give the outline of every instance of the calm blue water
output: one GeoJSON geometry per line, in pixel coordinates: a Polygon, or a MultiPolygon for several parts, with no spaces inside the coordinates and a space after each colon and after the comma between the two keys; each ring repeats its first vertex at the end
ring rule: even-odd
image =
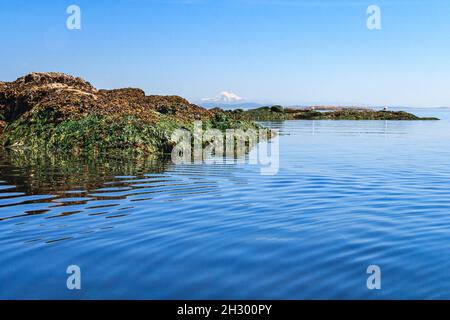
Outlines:
{"type": "Polygon", "coordinates": [[[276,176],[261,176],[259,166],[246,164],[176,165],[161,160],[117,158],[84,160],[1,152],[0,161],[0,299],[58,298],[195,299],[200,298],[305,299],[450,298],[450,112],[446,110],[418,110],[416,114],[440,117],[445,120],[436,122],[332,121],[293,121],[265,123],[270,127],[280,129],[280,170],[276,176]],[[66,267],[74,264],[80,266],[82,273],[82,291],[71,291],[66,288],[66,267]],[[373,264],[380,266],[382,273],[382,290],[368,291],[366,268],[373,264]]]}

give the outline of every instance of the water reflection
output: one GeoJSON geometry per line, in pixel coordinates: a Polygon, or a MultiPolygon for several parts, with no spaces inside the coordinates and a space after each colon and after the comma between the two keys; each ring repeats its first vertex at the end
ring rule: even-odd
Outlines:
{"type": "Polygon", "coordinates": [[[0,298],[58,298],[81,298],[65,287],[67,265],[76,264],[82,267],[85,286],[81,293],[83,298],[170,299],[225,299],[424,298],[448,298],[450,260],[448,256],[450,227],[450,168],[450,137],[449,122],[388,122],[379,122],[286,121],[265,123],[280,132],[280,170],[276,176],[262,176],[258,167],[237,161],[176,165],[165,159],[127,157],[81,158],[1,152],[0,160],[0,282],[5,290],[0,290],[0,298]],[[383,272],[383,290],[376,293],[367,291],[365,269],[372,264],[381,265],[383,272]],[[30,290],[30,283],[37,284],[37,290],[30,290]]]}
{"type": "MultiPolygon", "coordinates": [[[[112,201],[105,195],[109,191],[118,193],[113,199],[120,199],[120,191],[130,190],[131,179],[148,174],[154,174],[161,175],[169,165],[169,157],[141,156],[129,156],[125,155],[102,157],[77,157],[65,154],[24,151],[16,151],[3,149],[0,154],[0,217],[0,221],[9,219],[51,213],[48,218],[67,216],[82,212],[89,208],[89,202],[106,199],[112,201]],[[117,185],[113,188],[105,188],[105,185],[117,185]],[[100,193],[93,197],[91,193],[100,193]]],[[[112,203],[106,204],[97,203],[92,209],[118,205],[112,203]]]]}
{"type": "Polygon", "coordinates": [[[124,175],[132,177],[146,173],[161,173],[166,169],[169,163],[170,157],[166,156],[153,156],[147,155],[133,156],[124,154],[113,156],[104,156],[86,157],[55,153],[23,151],[17,151],[2,149],[0,153],[0,180],[4,180],[7,184],[15,186],[15,191],[25,193],[29,195],[38,194],[51,194],[62,195],[68,193],[86,192],[94,189],[111,180],[120,180],[124,175]]]}
{"type": "MultiPolygon", "coordinates": [[[[45,214],[45,218],[66,217],[81,213],[87,213],[89,217],[107,214],[107,219],[118,218],[126,216],[122,211],[132,210],[137,202],[148,203],[155,200],[175,202],[184,199],[213,192],[224,172],[231,171],[234,166],[244,159],[225,159],[196,164],[173,165],[169,155],[129,155],[123,154],[103,156],[77,157],[66,154],[7,150],[3,149],[0,155],[0,221],[40,215],[45,214]]],[[[233,183],[242,183],[243,179],[230,174],[224,178],[233,183]]]]}

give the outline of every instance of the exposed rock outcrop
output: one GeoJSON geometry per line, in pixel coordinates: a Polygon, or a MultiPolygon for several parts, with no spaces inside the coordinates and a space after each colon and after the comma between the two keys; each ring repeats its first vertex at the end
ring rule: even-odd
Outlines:
{"type": "Polygon", "coordinates": [[[174,115],[184,120],[201,119],[213,115],[210,111],[190,103],[181,97],[173,96],[146,96],[143,90],[130,88],[111,90],[98,90],[88,82],[82,79],[61,73],[32,73],[19,78],[13,82],[0,82],[0,118],[8,122],[13,121],[22,116],[27,117],[31,111],[40,111],[44,110],[51,111],[58,117],[54,120],[78,119],[88,113],[95,112],[100,115],[112,115],[120,117],[126,114],[133,115],[146,121],[158,121],[158,113],[174,115]]]}
{"type": "Polygon", "coordinates": [[[160,96],[154,95],[146,96],[144,90],[132,88],[109,90],[99,90],[83,79],[60,73],[49,73],[31,73],[12,82],[0,82],[0,144],[7,147],[39,150],[43,149],[73,151],[77,153],[85,151],[104,151],[113,149],[138,151],[146,153],[169,152],[173,146],[171,135],[174,130],[181,128],[191,129],[194,120],[202,120],[205,127],[220,129],[257,127],[253,122],[236,120],[223,114],[197,106],[178,96],[160,96]]]}

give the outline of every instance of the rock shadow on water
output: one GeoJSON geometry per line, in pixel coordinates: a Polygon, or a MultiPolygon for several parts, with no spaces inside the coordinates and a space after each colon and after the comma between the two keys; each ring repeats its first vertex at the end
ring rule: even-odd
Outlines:
{"type": "Polygon", "coordinates": [[[28,195],[34,195],[49,194],[64,197],[72,197],[104,187],[106,183],[123,181],[124,176],[130,179],[147,174],[163,174],[170,164],[170,156],[161,154],[156,155],[132,154],[117,151],[113,153],[94,155],[80,155],[76,156],[66,153],[25,150],[15,150],[2,148],[0,154],[0,178],[5,184],[15,186],[14,192],[22,192],[28,195]]]}

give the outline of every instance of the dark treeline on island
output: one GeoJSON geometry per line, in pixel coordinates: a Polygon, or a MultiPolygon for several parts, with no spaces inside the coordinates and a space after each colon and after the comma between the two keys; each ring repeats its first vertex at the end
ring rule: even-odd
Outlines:
{"type": "MultiPolygon", "coordinates": [[[[413,114],[403,111],[374,110],[366,108],[350,107],[319,107],[297,108],[285,108],[279,105],[275,105],[270,107],[269,106],[246,110],[240,109],[224,111],[230,116],[236,119],[243,120],[252,120],[256,121],[273,120],[440,120],[433,117],[428,117],[424,118],[418,117],[413,114]]],[[[220,108],[214,108],[213,110],[217,112],[222,111],[220,108]]]]}
{"type": "Polygon", "coordinates": [[[437,120],[434,118],[420,118],[407,112],[377,111],[366,109],[340,109],[322,112],[314,109],[302,109],[284,108],[280,106],[264,107],[248,110],[240,110],[226,111],[219,108],[205,109],[177,96],[160,96],[154,95],[146,96],[143,90],[132,88],[109,90],[98,90],[87,81],[61,73],[31,73],[12,82],[0,82],[0,144],[5,147],[16,149],[41,150],[60,150],[78,153],[86,151],[129,150],[152,154],[170,152],[174,145],[170,135],[177,129],[192,130],[194,121],[202,121],[203,129],[218,129],[222,131],[229,129],[239,129],[243,130],[261,128],[252,121],[263,120],[437,120]]]}

